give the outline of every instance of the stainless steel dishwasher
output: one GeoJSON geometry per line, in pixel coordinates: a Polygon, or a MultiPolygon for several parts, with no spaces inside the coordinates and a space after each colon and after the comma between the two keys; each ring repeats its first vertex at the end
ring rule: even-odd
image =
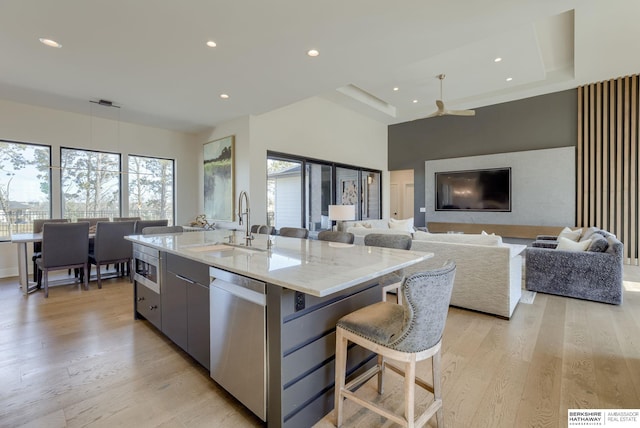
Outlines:
{"type": "Polygon", "coordinates": [[[266,353],[266,284],[262,282],[215,268],[210,267],[210,274],[212,281],[210,285],[210,374],[213,379],[264,421],[266,421],[266,390],[267,386],[266,353]]]}

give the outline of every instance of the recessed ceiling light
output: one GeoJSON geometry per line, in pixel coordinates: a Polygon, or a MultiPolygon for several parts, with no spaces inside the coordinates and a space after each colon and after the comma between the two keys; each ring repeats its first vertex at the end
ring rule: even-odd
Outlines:
{"type": "Polygon", "coordinates": [[[223,94],[220,94],[220,98],[223,99],[228,99],[229,97],[229,95],[225,93],[221,93],[223,94]]]}
{"type": "Polygon", "coordinates": [[[413,103],[418,103],[418,101],[419,100],[415,99],[414,98],[413,103]]]}
{"type": "Polygon", "coordinates": [[[393,90],[393,91],[397,91],[400,89],[398,87],[394,87],[393,90]]]}
{"type": "Polygon", "coordinates": [[[216,42],[212,40],[210,40],[206,42],[206,45],[209,47],[213,48],[217,46],[216,42]]]}
{"type": "Polygon", "coordinates": [[[507,83],[508,82],[510,82],[514,79],[511,77],[510,77],[506,78],[507,83]]]}
{"type": "Polygon", "coordinates": [[[501,62],[502,60],[502,58],[500,57],[496,57],[494,60],[494,62],[501,62]]]}
{"type": "Polygon", "coordinates": [[[312,49],[307,52],[307,54],[308,56],[313,57],[317,57],[319,55],[319,51],[315,49],[312,49]]]}
{"type": "Polygon", "coordinates": [[[62,46],[61,44],[51,39],[43,38],[39,38],[39,41],[44,44],[50,47],[59,48],[63,47],[62,46]]]}

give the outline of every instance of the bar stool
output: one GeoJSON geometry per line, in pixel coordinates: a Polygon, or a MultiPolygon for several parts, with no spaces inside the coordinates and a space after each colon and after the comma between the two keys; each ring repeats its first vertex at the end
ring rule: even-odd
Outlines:
{"type": "Polygon", "coordinates": [[[286,227],[282,227],[279,231],[279,235],[281,236],[299,238],[303,239],[307,239],[308,237],[309,231],[305,228],[286,227]]]}
{"type": "Polygon", "coordinates": [[[326,230],[318,233],[317,240],[349,244],[353,244],[355,239],[354,234],[349,232],[333,231],[326,230]]]}
{"type": "Polygon", "coordinates": [[[405,278],[399,290],[406,302],[404,306],[389,302],[381,302],[365,307],[343,317],[338,322],[336,328],[335,385],[335,415],[337,428],[343,424],[343,399],[349,399],[386,418],[405,427],[418,427],[424,425],[435,413],[438,427],[443,428],[442,392],[440,375],[441,342],[448,311],[456,268],[454,261],[448,260],[442,268],[414,274],[405,278]],[[378,375],[378,393],[383,395],[383,379],[386,367],[404,376],[404,418],[358,396],[353,392],[373,376],[378,375]],[[378,353],[378,364],[345,385],[347,351],[348,341],[378,353]],[[433,401],[421,415],[415,417],[415,383],[435,395],[433,401]],[[433,383],[431,384],[416,376],[416,362],[432,358],[433,383]],[[403,363],[404,369],[389,363],[386,359],[403,363]]]}

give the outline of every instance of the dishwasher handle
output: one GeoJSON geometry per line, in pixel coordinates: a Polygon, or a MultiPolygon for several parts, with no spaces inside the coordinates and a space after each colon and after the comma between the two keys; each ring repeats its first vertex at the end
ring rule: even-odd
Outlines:
{"type": "Polygon", "coordinates": [[[234,296],[253,303],[262,306],[266,306],[266,295],[246,287],[217,278],[211,282],[210,286],[227,292],[234,296]]]}

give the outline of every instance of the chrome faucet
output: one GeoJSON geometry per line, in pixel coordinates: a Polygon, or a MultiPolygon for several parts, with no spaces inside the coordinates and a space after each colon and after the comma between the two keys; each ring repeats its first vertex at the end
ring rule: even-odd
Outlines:
{"type": "Polygon", "coordinates": [[[251,246],[251,242],[254,238],[251,233],[250,228],[250,206],[249,199],[248,195],[246,191],[241,191],[239,196],[238,205],[238,211],[239,225],[242,226],[243,224],[243,216],[247,215],[246,216],[245,238],[246,246],[251,246]],[[243,212],[243,198],[246,204],[246,208],[243,212]]]}

